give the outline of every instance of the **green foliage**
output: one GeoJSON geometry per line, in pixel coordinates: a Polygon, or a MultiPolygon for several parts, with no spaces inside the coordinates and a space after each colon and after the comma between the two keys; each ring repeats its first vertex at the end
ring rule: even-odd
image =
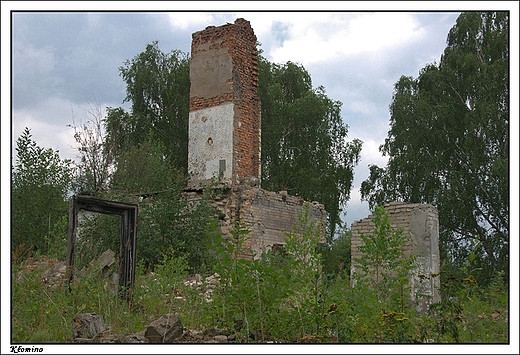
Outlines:
{"type": "Polygon", "coordinates": [[[183,282],[188,273],[189,267],[185,257],[175,257],[175,252],[171,247],[161,255],[161,259],[157,263],[154,272],[145,273],[143,263],[141,263],[142,276],[136,279],[135,289],[133,302],[135,307],[141,310],[145,316],[145,321],[150,322],[161,316],[162,314],[179,312],[186,301],[176,297],[184,294],[185,288],[183,282]]]}
{"type": "Polygon", "coordinates": [[[409,282],[414,261],[414,257],[405,255],[404,250],[408,240],[402,233],[402,229],[396,230],[392,229],[388,214],[382,206],[376,206],[374,213],[374,233],[367,235],[361,234],[360,236],[364,243],[358,248],[362,253],[361,257],[356,259],[356,270],[354,274],[355,286],[350,292],[356,322],[360,324],[361,331],[356,334],[362,342],[371,339],[375,342],[391,342],[395,343],[410,342],[417,340],[416,329],[410,321],[411,317],[418,316],[410,301],[410,289],[409,282]]]}
{"type": "Polygon", "coordinates": [[[259,65],[260,69],[258,94],[262,103],[262,187],[270,191],[289,190],[291,194],[298,195],[309,201],[319,201],[324,204],[329,216],[329,229],[327,237],[330,243],[335,233],[336,226],[342,224],[339,216],[342,206],[349,200],[353,179],[353,170],[359,159],[362,143],[357,139],[347,142],[348,126],[344,124],[341,115],[341,102],[332,100],[326,96],[324,87],[313,89],[310,74],[300,65],[290,62],[282,65],[270,63],[264,57],[259,57],[259,65]]]}
{"type": "Polygon", "coordinates": [[[349,294],[350,284],[350,280],[346,273],[339,273],[335,279],[324,279],[322,290],[322,303],[321,326],[324,342],[329,342],[350,343],[354,342],[356,329],[356,318],[351,310],[349,294]]]}
{"type": "Polygon", "coordinates": [[[11,239],[12,251],[19,247],[17,254],[25,257],[29,255],[28,251],[46,254],[52,251],[56,251],[55,247],[68,235],[63,222],[67,215],[67,206],[66,197],[70,190],[73,173],[73,168],[70,161],[60,159],[58,151],[39,147],[33,139],[28,128],[26,128],[16,142],[16,159],[12,173],[12,196],[11,239]]]}
{"type": "Polygon", "coordinates": [[[287,235],[287,243],[283,252],[272,250],[266,251],[252,260],[240,258],[245,251],[243,247],[250,231],[236,224],[231,232],[231,237],[228,241],[219,234],[215,235],[212,247],[216,255],[214,270],[221,276],[221,287],[216,298],[218,317],[224,326],[234,328],[241,333],[246,341],[262,341],[270,339],[285,341],[295,341],[309,334],[321,337],[325,331],[321,323],[323,309],[320,255],[315,252],[320,236],[317,227],[312,223],[308,223],[308,211],[301,216],[300,225],[287,235]]]}
{"type": "Polygon", "coordinates": [[[181,190],[172,188],[151,198],[147,198],[140,203],[140,215],[139,240],[137,241],[138,259],[144,260],[147,267],[152,269],[162,251],[171,247],[175,250],[177,257],[185,256],[192,272],[205,273],[210,266],[211,258],[206,247],[209,227],[217,220],[215,209],[208,203],[207,196],[197,201],[191,201],[186,197],[181,196],[181,190]]]}
{"type": "MultiPolygon", "coordinates": [[[[220,288],[216,288],[211,298],[207,299],[203,288],[192,287],[184,282],[190,268],[185,257],[175,257],[176,251],[171,248],[163,252],[153,272],[147,271],[142,261],[138,263],[133,301],[129,303],[120,299],[108,288],[107,279],[95,273],[76,280],[70,293],[66,283],[54,288],[43,282],[41,268],[32,269],[28,264],[13,264],[12,303],[12,341],[24,343],[37,342],[47,343],[58,342],[67,343],[73,341],[71,318],[78,313],[94,312],[103,316],[105,324],[113,335],[129,335],[144,330],[146,326],[166,313],[178,313],[185,328],[196,330],[217,327],[235,330],[237,342],[260,342],[271,341],[283,343],[326,342],[351,343],[502,343],[509,342],[508,325],[508,292],[501,273],[497,274],[488,287],[479,286],[471,275],[450,278],[441,286],[442,302],[432,306],[428,315],[418,315],[412,307],[397,308],[395,299],[380,302],[371,282],[362,282],[361,275],[355,287],[350,287],[350,280],[341,273],[334,279],[323,278],[320,268],[311,267],[319,264],[320,257],[309,242],[306,247],[302,240],[317,240],[304,227],[290,232],[286,252],[265,251],[258,260],[238,259],[250,231],[236,225],[229,240],[225,240],[220,233],[214,233],[212,249],[217,255],[214,271],[220,273],[220,288]],[[304,259],[293,257],[287,250],[291,250],[304,259]]],[[[400,295],[390,288],[391,297],[399,300],[400,295]]],[[[35,260],[34,266],[46,260],[35,260]]]]}
{"type": "Polygon", "coordinates": [[[111,189],[117,191],[124,191],[129,194],[140,195],[145,195],[162,191],[169,189],[173,186],[180,186],[184,185],[184,180],[164,155],[165,148],[161,142],[154,141],[150,138],[139,145],[130,147],[119,154],[116,165],[116,169],[112,177],[110,185],[111,189]]]}
{"type": "Polygon", "coordinates": [[[375,215],[374,222],[375,228],[373,234],[366,235],[362,234],[360,236],[364,244],[358,247],[362,253],[362,257],[354,259],[361,272],[356,272],[356,279],[359,281],[368,281],[372,287],[376,290],[377,299],[379,303],[385,303],[393,299],[398,299],[399,304],[393,305],[399,307],[399,311],[403,310],[404,304],[403,295],[409,293],[408,282],[414,261],[413,255],[408,257],[403,253],[408,240],[402,233],[402,228],[396,231],[392,230],[388,214],[382,206],[376,206],[374,214],[375,215]]]}
{"type": "MultiPolygon", "coordinates": [[[[311,77],[304,68],[291,62],[280,66],[260,58],[259,95],[262,101],[262,159],[264,188],[272,190],[288,189],[308,200],[323,201],[330,215],[327,245],[317,247],[320,235],[304,214],[287,237],[284,250],[265,250],[253,260],[246,260],[248,231],[236,224],[229,239],[216,232],[216,212],[207,204],[211,189],[197,202],[183,197],[186,162],[189,85],[188,58],[180,52],[162,53],[155,42],[119,70],[127,84],[127,101],[132,101],[132,113],[110,107],[104,120],[95,115],[96,126],[83,130],[84,168],[91,158],[104,158],[79,182],[96,181],[88,190],[103,198],[139,204],[138,261],[133,302],[127,303],[111,292],[106,280],[97,273],[75,280],[70,293],[66,284],[51,289],[42,279],[42,269],[33,270],[20,261],[32,251],[64,259],[67,207],[65,198],[70,188],[72,169],[70,162],[60,160],[57,152],[37,147],[27,128],[17,142],[17,158],[12,177],[13,244],[12,287],[12,342],[73,342],[71,319],[77,313],[95,312],[102,315],[111,333],[128,334],[138,332],[165,313],[178,313],[187,329],[226,327],[237,332],[237,341],[373,343],[508,343],[509,297],[506,284],[508,265],[508,56],[507,47],[508,17],[506,13],[463,13],[450,33],[447,48],[440,64],[424,67],[418,79],[404,77],[395,85],[390,134],[382,149],[390,158],[387,168],[370,167],[371,175],[361,188],[372,207],[390,199],[433,203],[440,210],[442,264],[441,302],[432,306],[428,315],[420,315],[407,300],[409,293],[408,276],[413,259],[402,257],[404,240],[401,231],[392,231],[385,210],[376,207],[375,233],[363,237],[363,258],[356,260],[362,272],[354,274],[354,288],[347,272],[337,272],[341,261],[348,272],[350,268],[350,233],[344,230],[333,240],[340,206],[349,199],[353,169],[359,158],[361,141],[346,142],[347,130],[340,117],[341,103],[328,99],[323,88],[312,89],[311,77]],[[220,284],[209,301],[202,291],[183,282],[189,272],[220,275],[220,284]],[[114,162],[115,174],[93,177],[114,162]],[[102,121],[107,134],[101,137],[99,129],[102,121]]],[[[109,247],[118,251],[120,222],[112,216],[93,215],[81,221],[82,235],[76,247],[88,252],[75,261],[84,265],[109,247]]]]}
{"type": "MultiPolygon", "coordinates": [[[[76,268],[80,270],[88,265],[92,260],[96,260],[102,253],[109,249],[118,254],[120,249],[121,217],[116,215],[111,215],[80,211],[78,215],[78,227],[74,251],[75,259],[74,263],[76,268]]],[[[62,245],[63,250],[66,250],[66,244],[62,245]]]]}
{"type": "MultiPolygon", "coordinates": [[[[152,271],[160,261],[165,250],[176,251],[172,254],[176,257],[185,257],[191,272],[205,273],[209,269],[211,262],[211,256],[206,246],[210,226],[217,220],[216,211],[208,202],[208,195],[196,201],[190,201],[186,196],[182,196],[182,189],[178,186],[172,186],[168,189],[151,195],[145,194],[145,199],[123,191],[114,191],[109,195],[102,195],[101,197],[128,203],[137,203],[139,208],[138,219],[138,232],[136,244],[137,260],[141,261],[147,270],[152,271]]],[[[82,216],[79,225],[81,237],[76,241],[76,258],[78,267],[85,265],[109,248],[117,253],[120,247],[120,232],[121,218],[117,216],[89,213],[82,216]]]]}
{"type": "Polygon", "coordinates": [[[509,17],[507,12],[470,12],[461,14],[448,36],[448,44],[439,64],[430,64],[422,69],[417,79],[403,76],[396,84],[390,110],[391,115],[389,135],[379,150],[390,158],[385,168],[371,166],[369,178],[361,184],[362,199],[369,201],[371,207],[398,200],[414,203],[430,203],[438,208],[440,222],[441,259],[454,261],[456,269],[468,258],[472,240],[481,243],[482,248],[473,262],[484,271],[474,277],[487,284],[498,271],[508,269],[509,239],[509,66],[508,39],[509,17]]]}
{"type": "Polygon", "coordinates": [[[429,338],[437,342],[476,343],[505,343],[509,341],[508,314],[508,291],[504,282],[503,273],[498,273],[487,288],[479,286],[473,275],[469,274],[459,278],[450,274],[441,285],[441,292],[442,302],[432,305],[428,318],[424,320],[423,331],[429,334],[429,338]]]}
{"type": "Polygon", "coordinates": [[[164,146],[164,155],[179,172],[186,176],[187,171],[188,124],[190,83],[189,74],[189,60],[187,55],[177,50],[165,54],[158,48],[158,42],[154,41],[146,46],[145,51],[135,56],[132,60],[128,60],[119,69],[121,75],[127,86],[127,95],[124,101],[132,102],[132,112],[130,116],[120,109],[112,110],[107,118],[107,141],[122,145],[123,149],[139,145],[150,137],[164,146]]]}
{"type": "MultiPolygon", "coordinates": [[[[131,312],[128,303],[107,290],[107,281],[98,274],[94,274],[76,281],[72,286],[71,292],[64,282],[52,288],[43,281],[43,269],[37,268],[33,272],[24,264],[14,264],[13,269],[12,298],[12,341],[26,343],[36,342],[45,343],[67,343],[73,341],[73,333],[72,320],[75,315],[81,313],[96,313],[102,315],[106,326],[110,325],[114,331],[120,330],[129,333],[138,331],[143,326],[141,322],[141,315],[131,312]]],[[[47,260],[42,258],[41,263],[47,260]]]]}
{"type": "MultiPolygon", "coordinates": [[[[150,268],[157,260],[158,244],[175,245],[181,255],[191,253],[190,265],[195,268],[197,257],[202,269],[209,263],[202,247],[206,234],[201,223],[194,223],[193,216],[207,222],[211,213],[203,202],[196,210],[189,210],[185,201],[166,201],[175,196],[185,184],[186,169],[189,86],[189,62],[186,55],[178,51],[162,53],[157,41],[146,46],[146,50],[124,64],[119,70],[128,87],[125,101],[132,102],[132,112],[128,113],[121,108],[108,108],[104,122],[106,133],[103,145],[115,156],[115,169],[110,184],[113,193],[123,196],[130,194],[153,195],[153,199],[140,203],[140,238],[138,251],[150,268]],[[194,251],[200,251],[202,255],[196,256],[194,251]]],[[[286,65],[272,65],[260,57],[260,72],[259,95],[262,101],[262,158],[264,188],[273,190],[287,188],[307,199],[324,203],[330,218],[328,236],[333,236],[337,224],[341,223],[339,216],[341,206],[348,201],[353,178],[353,168],[359,159],[361,141],[346,142],[348,128],[340,116],[341,103],[329,99],[322,87],[313,90],[310,76],[303,67],[290,63],[286,65]]]]}
{"type": "Polygon", "coordinates": [[[72,337],[70,306],[65,306],[63,302],[66,297],[58,295],[59,291],[54,292],[43,285],[42,278],[43,270],[39,269],[32,272],[27,271],[24,264],[20,263],[15,263],[12,268],[13,276],[11,293],[12,297],[11,319],[12,339],[13,342],[63,342],[70,341],[72,337]]]}
{"type": "Polygon", "coordinates": [[[326,275],[331,275],[328,277],[334,277],[340,274],[344,274],[347,278],[350,273],[351,259],[351,232],[348,228],[343,228],[333,241],[331,244],[320,244],[320,253],[322,254],[323,266],[323,270],[326,275]]]}
{"type": "Polygon", "coordinates": [[[68,241],[68,217],[65,213],[60,219],[55,222],[47,234],[45,235],[44,240],[46,244],[47,255],[61,260],[66,260],[66,250],[64,247],[68,241]]]}
{"type": "MultiPolygon", "coordinates": [[[[97,192],[98,197],[122,202],[139,204],[138,235],[136,247],[138,260],[142,260],[147,269],[154,270],[154,265],[158,263],[164,250],[174,247],[177,257],[186,257],[192,271],[204,273],[210,265],[209,255],[205,246],[208,228],[216,218],[216,211],[209,205],[208,200],[212,194],[208,191],[200,200],[194,202],[182,195],[185,184],[185,180],[164,155],[164,145],[150,138],[137,146],[133,146],[119,152],[116,162],[115,170],[111,177],[108,192],[97,192]]],[[[82,217],[79,224],[81,236],[77,242],[77,252],[78,260],[87,263],[109,248],[114,251],[119,251],[120,235],[120,217],[90,213],[82,217]]]]}
{"type": "MultiPolygon", "coordinates": [[[[349,199],[353,178],[353,168],[358,163],[362,143],[357,139],[347,142],[348,127],[344,124],[340,114],[341,103],[328,98],[323,87],[313,89],[309,73],[302,67],[290,62],[284,65],[271,64],[261,56],[259,62],[259,85],[258,94],[262,102],[262,182],[265,189],[276,191],[286,189],[311,201],[323,202],[330,216],[329,233],[331,239],[337,224],[342,223],[339,216],[341,208],[349,199]]],[[[127,113],[121,108],[109,108],[106,120],[106,145],[115,147],[116,151],[121,152],[133,146],[138,146],[148,139],[162,143],[164,155],[184,177],[187,173],[187,155],[189,96],[189,61],[187,56],[178,50],[163,54],[156,41],[147,45],[145,51],[125,63],[119,70],[128,87],[125,101],[132,102],[132,113],[127,113]]]]}

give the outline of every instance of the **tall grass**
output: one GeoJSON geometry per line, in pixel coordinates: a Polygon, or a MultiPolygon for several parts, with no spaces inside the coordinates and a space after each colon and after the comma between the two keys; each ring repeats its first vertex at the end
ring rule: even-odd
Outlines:
{"type": "MultiPolygon", "coordinates": [[[[98,275],[91,275],[75,282],[69,290],[65,282],[52,289],[43,280],[43,269],[29,270],[24,263],[16,262],[12,268],[12,343],[63,343],[74,342],[72,320],[75,314],[91,312],[102,315],[109,333],[128,335],[144,330],[154,320],[167,313],[178,313],[185,328],[197,330],[213,327],[227,328],[243,342],[266,342],[413,343],[507,343],[509,339],[508,290],[500,273],[489,287],[484,288],[477,284],[473,275],[468,274],[461,278],[447,278],[441,289],[442,301],[431,308],[428,314],[418,314],[413,307],[402,302],[399,291],[381,297],[381,292],[374,292],[373,282],[359,282],[351,288],[349,276],[344,270],[332,278],[321,271],[321,256],[315,247],[317,235],[314,228],[303,219],[304,227],[296,229],[287,235],[285,254],[267,251],[254,261],[247,261],[236,257],[249,231],[236,224],[230,240],[216,234],[210,250],[216,256],[212,271],[220,276],[220,285],[209,300],[205,295],[203,285],[198,289],[184,283],[189,269],[186,258],[174,257],[174,250],[166,250],[154,272],[146,272],[142,262],[138,264],[132,302],[127,302],[111,292],[106,279],[98,275]]],[[[402,280],[397,278],[396,283],[400,288],[402,280]]]]}

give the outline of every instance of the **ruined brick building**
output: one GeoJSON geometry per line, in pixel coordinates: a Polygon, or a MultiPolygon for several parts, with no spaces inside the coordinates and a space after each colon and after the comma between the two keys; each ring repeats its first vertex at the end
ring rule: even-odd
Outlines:
{"type": "MultiPolygon", "coordinates": [[[[284,191],[276,192],[261,189],[261,104],[257,92],[259,70],[256,44],[257,39],[249,22],[239,18],[234,23],[216,27],[212,26],[192,34],[190,74],[191,83],[189,124],[188,171],[191,177],[185,193],[194,200],[201,198],[205,188],[216,183],[224,192],[211,201],[220,210],[222,218],[222,231],[225,236],[237,221],[251,231],[248,241],[244,245],[250,256],[258,256],[261,252],[285,243],[286,233],[298,225],[298,217],[308,205],[309,220],[319,226],[323,237],[325,233],[326,213],[323,205],[317,202],[308,203],[298,196],[291,196],[284,191]]],[[[402,227],[409,240],[407,252],[417,256],[416,269],[411,279],[412,291],[412,300],[416,301],[420,310],[439,300],[439,277],[429,277],[439,273],[438,216],[434,207],[429,205],[412,205],[394,203],[386,206],[393,228],[402,227]],[[429,276],[422,279],[418,275],[429,276]]],[[[354,259],[361,256],[358,248],[361,242],[360,233],[374,233],[373,215],[352,224],[352,273],[357,272],[354,259]]]]}
{"type": "Polygon", "coordinates": [[[257,93],[259,69],[256,44],[257,39],[249,22],[238,18],[234,23],[216,27],[212,26],[192,34],[190,74],[191,87],[190,94],[188,161],[188,171],[191,177],[185,192],[193,199],[201,198],[204,188],[218,182],[218,186],[224,190],[223,194],[213,200],[213,204],[220,210],[223,222],[222,230],[225,235],[237,220],[251,232],[244,246],[254,257],[276,245],[284,245],[286,233],[298,224],[298,217],[308,205],[309,220],[319,226],[324,237],[326,218],[326,213],[323,205],[317,202],[307,204],[301,197],[289,195],[285,192],[267,191],[261,188],[261,104],[257,93]]]}
{"type": "MultiPolygon", "coordinates": [[[[323,205],[315,201],[310,203],[298,196],[291,196],[285,191],[274,192],[261,189],[261,104],[257,93],[259,70],[256,44],[257,40],[249,22],[238,18],[234,23],[217,27],[211,26],[192,35],[190,74],[190,97],[188,161],[188,168],[191,178],[185,190],[185,195],[194,201],[200,200],[207,188],[217,187],[222,192],[212,199],[212,204],[220,211],[223,235],[228,235],[235,222],[239,222],[250,231],[249,239],[243,245],[245,252],[241,257],[258,257],[262,252],[285,244],[286,233],[299,227],[299,217],[304,211],[308,211],[308,221],[316,226],[324,241],[327,215],[323,205]]],[[[386,206],[393,228],[402,227],[409,240],[406,252],[417,256],[416,269],[411,279],[412,291],[412,300],[417,301],[419,310],[424,311],[428,305],[439,301],[439,278],[431,276],[439,273],[438,214],[432,205],[393,203],[386,206]]],[[[132,289],[135,271],[135,252],[137,205],[95,199],[89,196],[76,196],[71,199],[69,213],[69,235],[67,257],[67,276],[72,280],[74,265],[74,248],[76,237],[77,214],[80,209],[122,216],[120,268],[120,286],[132,289]]],[[[352,224],[352,274],[358,272],[355,258],[360,258],[361,234],[371,234],[374,230],[373,215],[352,224]]]]}

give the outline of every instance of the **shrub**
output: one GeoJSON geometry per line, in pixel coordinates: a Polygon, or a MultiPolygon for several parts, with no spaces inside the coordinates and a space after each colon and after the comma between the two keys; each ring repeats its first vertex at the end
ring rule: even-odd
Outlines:
{"type": "Polygon", "coordinates": [[[243,338],[259,341],[274,339],[278,341],[295,341],[309,334],[320,336],[322,318],[322,291],[320,255],[315,252],[320,236],[314,224],[308,222],[308,209],[300,217],[300,225],[286,236],[285,252],[281,254],[271,250],[263,252],[257,259],[249,260],[240,258],[244,241],[248,238],[249,231],[236,223],[231,232],[231,238],[227,240],[218,233],[214,238],[213,250],[216,256],[215,270],[221,277],[221,288],[216,300],[218,316],[223,326],[234,328],[243,334],[243,338]]]}

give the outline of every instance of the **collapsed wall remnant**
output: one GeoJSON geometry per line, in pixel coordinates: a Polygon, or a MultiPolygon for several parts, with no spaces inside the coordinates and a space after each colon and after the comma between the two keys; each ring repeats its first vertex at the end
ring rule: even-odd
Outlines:
{"type": "MultiPolygon", "coordinates": [[[[439,290],[440,286],[439,227],[438,212],[434,206],[427,204],[407,204],[399,202],[392,202],[384,206],[391,222],[392,230],[403,229],[403,235],[409,237],[404,252],[405,258],[412,255],[416,256],[415,267],[410,278],[411,292],[411,300],[417,304],[418,311],[426,312],[431,304],[440,302],[439,290]]],[[[351,279],[354,283],[354,275],[358,272],[358,265],[355,260],[363,257],[359,247],[364,244],[360,236],[374,234],[374,214],[368,217],[354,222],[351,226],[352,237],[351,242],[351,279]]]]}
{"type": "Polygon", "coordinates": [[[227,236],[235,222],[250,230],[249,238],[243,246],[255,257],[277,245],[285,244],[286,233],[298,225],[298,216],[308,208],[308,221],[318,226],[323,237],[325,233],[326,213],[323,205],[316,202],[306,203],[301,197],[289,195],[285,192],[272,192],[261,189],[260,169],[261,145],[261,119],[260,100],[257,94],[259,69],[256,44],[257,39],[249,22],[238,18],[234,23],[216,27],[212,26],[192,34],[190,73],[190,99],[188,161],[188,171],[191,176],[185,194],[194,201],[202,197],[204,187],[210,187],[217,183],[224,192],[212,200],[213,205],[219,209],[222,217],[222,233],[227,236]]]}
{"type": "MultiPolygon", "coordinates": [[[[295,227],[300,229],[299,220],[299,215],[306,213],[308,222],[313,223],[324,242],[326,213],[323,205],[317,202],[308,203],[301,197],[288,195],[285,191],[277,192],[268,191],[260,188],[241,185],[226,189],[210,202],[219,210],[221,217],[221,230],[223,235],[229,235],[235,222],[240,222],[240,225],[250,231],[248,237],[242,246],[243,250],[242,257],[258,257],[262,253],[276,248],[285,245],[286,233],[293,231],[295,227]]],[[[203,191],[188,191],[184,194],[193,200],[201,199],[203,191]]]]}

